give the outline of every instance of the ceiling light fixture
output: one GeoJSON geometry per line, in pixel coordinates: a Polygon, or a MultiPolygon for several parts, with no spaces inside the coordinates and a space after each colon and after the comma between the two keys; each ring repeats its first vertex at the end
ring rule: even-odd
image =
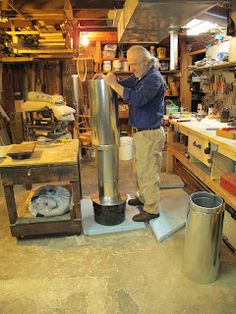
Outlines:
{"type": "Polygon", "coordinates": [[[3,16],[2,11],[0,11],[0,23],[7,23],[9,21],[8,17],[3,16]]]}
{"type": "Polygon", "coordinates": [[[80,34],[81,36],[81,45],[85,47],[89,45],[89,43],[88,34],[86,33],[82,33],[80,34]]]}
{"type": "Polygon", "coordinates": [[[202,22],[202,21],[198,19],[194,19],[192,20],[185,25],[184,24],[183,28],[190,29],[196,26],[202,22]]]}
{"type": "Polygon", "coordinates": [[[199,19],[194,19],[190,21],[190,22],[183,26],[183,28],[187,29],[187,32],[186,32],[188,36],[195,36],[200,34],[201,33],[205,33],[214,28],[217,28],[218,26],[217,24],[206,21],[198,20],[199,19]]]}

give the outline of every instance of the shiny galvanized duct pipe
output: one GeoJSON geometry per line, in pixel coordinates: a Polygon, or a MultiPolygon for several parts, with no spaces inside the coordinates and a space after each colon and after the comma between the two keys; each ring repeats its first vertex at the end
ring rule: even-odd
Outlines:
{"type": "Polygon", "coordinates": [[[79,81],[78,76],[77,74],[73,74],[72,77],[72,98],[73,106],[76,111],[75,116],[76,116],[76,120],[78,123],[79,119],[78,120],[79,112],[79,81]]]}
{"type": "Polygon", "coordinates": [[[88,82],[89,90],[89,97],[91,117],[92,133],[92,141],[93,145],[97,150],[98,187],[98,194],[92,197],[95,213],[95,221],[105,225],[112,225],[120,223],[124,220],[125,216],[124,215],[126,195],[118,192],[118,181],[119,147],[119,131],[117,125],[117,120],[115,110],[115,98],[116,96],[102,78],[97,80],[91,80],[88,82]]]}

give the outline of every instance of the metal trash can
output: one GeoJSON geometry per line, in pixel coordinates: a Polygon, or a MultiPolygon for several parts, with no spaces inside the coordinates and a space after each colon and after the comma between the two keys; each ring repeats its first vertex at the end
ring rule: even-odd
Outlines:
{"type": "Polygon", "coordinates": [[[188,209],[185,233],[184,256],[183,267],[184,274],[193,281],[204,284],[211,283],[217,279],[219,271],[219,262],[220,249],[222,234],[224,211],[224,200],[219,196],[206,192],[197,192],[190,195],[189,207],[188,209]]]}

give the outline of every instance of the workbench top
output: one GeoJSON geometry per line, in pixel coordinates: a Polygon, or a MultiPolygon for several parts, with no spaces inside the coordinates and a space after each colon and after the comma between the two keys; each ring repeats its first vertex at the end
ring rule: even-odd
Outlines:
{"type": "MultiPolygon", "coordinates": [[[[37,166],[51,164],[55,165],[60,164],[58,165],[65,164],[63,165],[77,164],[78,160],[78,154],[79,144],[77,138],[67,142],[55,142],[44,144],[40,144],[36,143],[35,149],[30,158],[24,159],[13,159],[8,156],[1,161],[0,167],[16,167],[33,166],[31,165],[37,166]]],[[[6,146],[0,146],[0,153],[2,156],[7,153],[10,149],[11,145],[6,146]]]]}
{"type": "Polygon", "coordinates": [[[182,133],[188,135],[190,131],[191,132],[200,135],[205,138],[218,145],[224,146],[229,149],[229,148],[236,153],[236,140],[222,137],[216,135],[216,129],[220,129],[229,127],[230,126],[226,123],[222,123],[218,121],[218,120],[205,118],[200,121],[197,121],[196,118],[191,117],[187,119],[183,119],[182,118],[183,122],[179,119],[171,119],[170,123],[179,127],[180,128],[182,133]],[[184,121],[184,120],[190,120],[185,122],[184,121]]]}
{"type": "Polygon", "coordinates": [[[174,168],[173,161],[173,155],[193,176],[199,180],[212,191],[224,198],[225,202],[233,208],[236,209],[236,197],[234,196],[220,185],[220,180],[222,173],[235,173],[236,155],[236,140],[223,137],[216,135],[216,128],[220,129],[229,127],[227,123],[222,123],[214,119],[203,118],[200,122],[191,117],[191,118],[181,120],[189,120],[191,121],[182,121],[179,119],[172,119],[170,122],[175,128],[169,128],[167,135],[167,149],[166,166],[167,172],[172,172],[174,168]],[[181,142],[181,138],[177,137],[175,142],[174,134],[177,132],[188,137],[187,146],[185,141],[181,142]],[[186,150],[188,154],[186,157],[186,150]]]}

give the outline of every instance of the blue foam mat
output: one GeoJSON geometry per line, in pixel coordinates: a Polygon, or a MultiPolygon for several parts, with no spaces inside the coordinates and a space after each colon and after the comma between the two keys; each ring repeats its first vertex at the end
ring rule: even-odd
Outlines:
{"type": "Polygon", "coordinates": [[[182,189],[169,189],[167,190],[161,190],[160,193],[161,198],[160,205],[160,217],[156,219],[150,220],[150,225],[155,236],[159,242],[164,240],[185,226],[186,218],[186,214],[188,206],[189,200],[189,195],[182,189]]]}
{"type": "MultiPolygon", "coordinates": [[[[175,189],[160,190],[160,217],[149,222],[151,228],[157,240],[161,242],[185,226],[187,207],[188,209],[189,195],[182,189],[175,188],[175,189]]],[[[124,222],[118,225],[110,226],[104,226],[99,224],[95,222],[94,217],[93,205],[90,198],[85,198],[81,200],[81,207],[83,230],[84,234],[90,236],[94,235],[103,234],[133,230],[141,229],[146,227],[146,223],[137,223],[132,220],[133,215],[140,213],[136,207],[130,206],[127,203],[126,210],[126,218],[124,222]]],[[[127,202],[131,197],[128,195],[127,202]]]]}
{"type": "Polygon", "coordinates": [[[176,175],[175,173],[171,173],[161,172],[160,179],[160,189],[164,189],[179,188],[183,188],[185,185],[183,181],[180,176],[176,175]]]}
{"type": "MultiPolygon", "coordinates": [[[[101,225],[95,222],[94,217],[93,205],[91,199],[89,198],[85,198],[81,200],[81,208],[82,220],[83,230],[84,234],[89,236],[93,235],[110,233],[117,232],[127,231],[140,229],[146,227],[145,223],[139,222],[141,223],[135,222],[131,219],[134,215],[139,213],[138,209],[137,208],[132,206],[126,205],[126,218],[124,222],[118,225],[111,226],[107,226],[101,225]]],[[[130,197],[128,194],[128,197],[127,202],[130,197]]]]}

